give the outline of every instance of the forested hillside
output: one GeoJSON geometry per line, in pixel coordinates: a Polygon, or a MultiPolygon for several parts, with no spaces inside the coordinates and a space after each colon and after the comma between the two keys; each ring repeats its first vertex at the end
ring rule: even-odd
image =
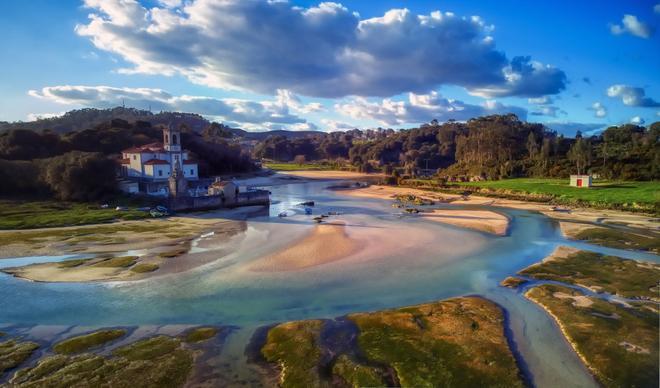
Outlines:
{"type": "Polygon", "coordinates": [[[576,173],[593,173],[608,179],[651,180],[660,178],[660,121],[645,127],[629,124],[611,127],[599,135],[588,137],[578,134],[577,138],[566,138],[540,124],[520,121],[515,115],[494,115],[469,120],[465,122],[429,123],[416,128],[396,132],[391,130],[338,132],[299,139],[289,139],[282,137],[271,137],[255,145],[255,156],[280,161],[292,161],[300,154],[307,160],[344,160],[364,171],[382,170],[389,174],[394,172],[411,176],[434,174],[452,179],[498,179],[510,177],[564,177],[576,173]]]}

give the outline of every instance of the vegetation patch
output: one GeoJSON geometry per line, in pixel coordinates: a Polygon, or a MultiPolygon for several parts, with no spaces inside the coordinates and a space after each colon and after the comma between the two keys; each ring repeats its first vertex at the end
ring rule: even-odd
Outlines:
{"type": "Polygon", "coordinates": [[[442,386],[470,387],[481,386],[523,386],[515,361],[504,336],[502,311],[493,303],[482,298],[466,297],[382,312],[349,315],[349,319],[356,323],[359,329],[358,344],[369,360],[390,366],[394,369],[402,386],[419,386],[423,387],[442,386]]]}
{"type": "Polygon", "coordinates": [[[133,220],[145,218],[150,218],[150,214],[144,211],[134,210],[118,211],[113,208],[102,209],[99,204],[58,201],[53,200],[41,201],[7,200],[0,200],[0,229],[27,229],[72,226],[90,224],[108,223],[120,220],[133,220]]]}
{"type": "Polygon", "coordinates": [[[192,368],[193,360],[192,351],[183,348],[180,340],[164,336],[160,336],[142,340],[114,350],[113,356],[108,357],[86,352],[75,356],[57,355],[42,358],[35,367],[19,370],[10,381],[13,387],[29,387],[44,386],[51,387],[80,386],[91,387],[96,386],[119,387],[179,387],[184,385],[192,368]]]}
{"type": "Polygon", "coordinates": [[[187,253],[189,249],[188,247],[180,247],[175,249],[159,253],[158,256],[162,258],[174,258],[183,255],[187,253]]]}
{"type": "Polygon", "coordinates": [[[323,324],[322,320],[307,320],[281,324],[271,329],[268,333],[266,343],[261,351],[266,360],[278,364],[281,370],[280,382],[282,387],[317,387],[321,385],[318,367],[321,358],[320,339],[320,332],[323,324]]]}
{"type": "Polygon", "coordinates": [[[660,265],[652,263],[640,262],[613,256],[606,256],[598,253],[586,251],[580,251],[565,257],[557,257],[531,266],[518,273],[537,279],[550,280],[588,287],[596,291],[602,291],[630,298],[640,297],[658,300],[658,279],[660,279],[660,265]]]}
{"type": "Polygon", "coordinates": [[[511,288],[517,288],[524,284],[528,282],[527,280],[517,277],[513,276],[510,276],[506,278],[500,283],[501,286],[511,288]]]}
{"type": "Polygon", "coordinates": [[[130,267],[135,264],[138,257],[136,256],[119,256],[121,257],[116,257],[104,260],[93,265],[99,267],[125,268],[130,267]]]}
{"type": "Polygon", "coordinates": [[[600,382],[607,387],[656,387],[659,378],[658,367],[658,348],[660,344],[658,340],[658,311],[652,311],[633,305],[628,308],[593,297],[588,297],[579,291],[566,287],[554,285],[542,285],[531,289],[525,294],[528,298],[544,307],[557,321],[573,346],[600,382]],[[587,298],[591,303],[576,303],[576,298],[587,298]]]}
{"type": "Polygon", "coordinates": [[[574,237],[575,239],[588,241],[591,243],[619,249],[631,249],[644,250],[656,252],[660,252],[660,237],[645,236],[616,229],[608,228],[588,228],[577,233],[574,237]]]}
{"type": "Polygon", "coordinates": [[[159,265],[151,263],[139,263],[130,268],[130,270],[136,273],[146,273],[153,272],[159,269],[159,265]]]}
{"type": "Polygon", "coordinates": [[[12,339],[4,342],[0,342],[0,375],[1,375],[8,370],[18,366],[30,357],[35,350],[40,347],[36,343],[27,341],[21,342],[12,339]]]}
{"type": "Polygon", "coordinates": [[[124,336],[126,334],[126,330],[120,329],[113,329],[111,330],[102,330],[87,334],[73,337],[62,341],[54,345],[53,349],[56,353],[67,354],[79,353],[100,346],[124,336]]]}
{"type": "Polygon", "coordinates": [[[219,330],[214,327],[201,327],[190,330],[186,333],[184,337],[184,341],[193,343],[205,341],[214,337],[218,334],[219,330]]]}
{"type": "Polygon", "coordinates": [[[277,171],[320,171],[337,170],[338,168],[331,164],[321,163],[265,163],[264,167],[277,171]]]}
{"type": "Polygon", "coordinates": [[[357,340],[346,347],[335,348],[345,333],[337,329],[327,330],[324,321],[317,320],[290,322],[270,328],[262,353],[266,360],[280,365],[281,385],[286,387],[335,385],[341,382],[355,387],[392,385],[429,387],[438,386],[497,386],[518,387],[523,385],[516,363],[505,339],[503,325],[504,319],[501,309],[492,302],[476,297],[467,297],[387,311],[349,315],[347,325],[356,324],[358,331],[357,340]]]}
{"type": "Polygon", "coordinates": [[[332,369],[332,373],[346,382],[349,386],[356,387],[377,387],[386,386],[382,378],[381,372],[376,368],[359,364],[355,362],[345,354],[338,357],[332,369]]]}
{"type": "Polygon", "coordinates": [[[61,268],[71,268],[80,266],[88,262],[93,259],[87,258],[85,259],[75,259],[62,261],[57,263],[58,267],[61,268]]]}

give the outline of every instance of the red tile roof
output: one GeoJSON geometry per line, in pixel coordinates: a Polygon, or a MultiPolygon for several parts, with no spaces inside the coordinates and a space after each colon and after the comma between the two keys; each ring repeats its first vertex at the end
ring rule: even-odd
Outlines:
{"type": "Polygon", "coordinates": [[[197,161],[191,160],[184,160],[183,163],[185,165],[196,165],[197,163],[197,161]]]}
{"type": "Polygon", "coordinates": [[[146,165],[167,165],[171,164],[169,162],[165,160],[156,159],[152,159],[144,163],[146,165]]]}
{"type": "Polygon", "coordinates": [[[121,164],[130,164],[130,159],[126,158],[124,159],[120,159],[117,161],[121,164]]]}
{"type": "Polygon", "coordinates": [[[162,143],[156,142],[137,147],[133,147],[122,151],[124,153],[149,153],[162,152],[166,152],[166,151],[162,143]]]}

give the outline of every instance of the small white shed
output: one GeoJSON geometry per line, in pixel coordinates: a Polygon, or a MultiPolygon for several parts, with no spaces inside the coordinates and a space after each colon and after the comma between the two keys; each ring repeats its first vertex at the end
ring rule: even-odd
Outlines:
{"type": "Polygon", "coordinates": [[[570,186],[582,188],[587,188],[592,186],[592,176],[590,175],[571,175],[570,178],[570,186]]]}

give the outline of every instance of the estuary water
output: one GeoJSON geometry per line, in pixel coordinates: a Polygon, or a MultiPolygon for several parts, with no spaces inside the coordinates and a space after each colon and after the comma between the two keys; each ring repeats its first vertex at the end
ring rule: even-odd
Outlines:
{"type": "MultiPolygon", "coordinates": [[[[220,360],[231,365],[238,374],[250,374],[243,352],[252,332],[259,326],[283,321],[316,318],[331,318],[351,313],[403,306],[463,295],[482,295],[501,305],[508,315],[507,331],[534,385],[541,387],[596,386],[595,382],[562,336],[558,328],[548,315],[516,291],[497,286],[502,279],[547,256],[559,245],[567,245],[641,260],[658,261],[657,255],[611,249],[564,240],[554,222],[543,215],[527,211],[501,208],[481,207],[507,214],[512,219],[509,236],[501,237],[444,225],[412,216],[400,216],[391,206],[391,201],[350,197],[329,189],[336,181],[292,181],[271,185],[272,203],[269,214],[249,219],[247,231],[232,238],[233,251],[217,260],[183,273],[161,276],[137,282],[83,283],[33,283],[0,273],[0,324],[18,326],[44,325],[103,327],[114,326],[219,324],[239,327],[229,338],[220,360]],[[303,270],[272,272],[253,272],[246,269],[248,264],[270,253],[282,249],[307,234],[314,226],[313,220],[298,203],[315,200],[314,213],[339,212],[338,218],[358,234],[385,237],[389,246],[401,249],[384,249],[367,260],[339,261],[303,270]],[[284,218],[276,217],[283,210],[290,215],[284,218]]],[[[45,261],[64,260],[72,256],[32,257],[0,260],[0,268],[45,261]]],[[[193,249],[209,249],[208,244],[195,244],[193,249]]]]}

